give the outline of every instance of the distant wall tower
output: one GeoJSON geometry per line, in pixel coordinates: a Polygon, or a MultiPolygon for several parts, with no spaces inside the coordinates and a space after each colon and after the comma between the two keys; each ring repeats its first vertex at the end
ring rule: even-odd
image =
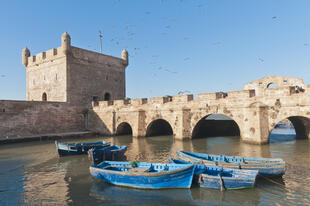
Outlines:
{"type": "Polygon", "coordinates": [[[128,64],[128,52],[124,49],[121,55],[122,57],[118,58],[79,48],[71,46],[71,37],[66,31],[61,38],[61,47],[43,52],[34,56],[30,56],[30,52],[28,48],[23,49],[22,54],[22,62],[26,68],[26,97],[28,101],[54,101],[67,102],[79,105],[89,105],[92,101],[125,99],[125,69],[128,64]]]}

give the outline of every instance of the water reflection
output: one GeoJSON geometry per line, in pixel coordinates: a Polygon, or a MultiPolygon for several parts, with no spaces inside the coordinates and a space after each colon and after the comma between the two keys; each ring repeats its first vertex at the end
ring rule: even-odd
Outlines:
{"type": "Polygon", "coordinates": [[[59,158],[56,153],[54,142],[44,141],[0,146],[0,205],[29,205],[33,204],[56,205],[162,205],[176,204],[181,205],[202,205],[206,204],[221,205],[265,205],[276,204],[280,205],[289,204],[310,204],[310,141],[306,139],[301,140],[287,139],[285,135],[275,134],[277,140],[268,145],[253,145],[242,143],[238,137],[211,137],[186,141],[175,141],[172,136],[167,136],[140,138],[133,138],[129,136],[112,137],[85,139],[74,139],[73,142],[106,140],[114,144],[129,146],[126,154],[128,161],[133,160],[155,162],[167,162],[169,156],[176,157],[176,150],[182,150],[197,152],[246,156],[283,158],[287,164],[286,174],[280,179],[259,179],[254,189],[250,189],[220,192],[212,189],[198,188],[159,191],[139,190],[114,186],[101,182],[91,177],[89,173],[90,162],[87,156],[71,156],[59,158]]]}
{"type": "Polygon", "coordinates": [[[22,204],[24,201],[22,197],[21,197],[23,193],[23,179],[24,169],[23,162],[19,160],[10,160],[6,160],[6,157],[10,159],[9,156],[8,156],[4,156],[6,155],[1,153],[0,166],[1,164],[0,171],[0,205],[15,205],[22,204]]]}
{"type": "Polygon", "coordinates": [[[154,205],[192,205],[193,203],[192,201],[191,190],[187,189],[177,189],[155,190],[145,190],[120,187],[109,185],[101,182],[97,182],[93,184],[89,195],[97,200],[100,200],[106,204],[121,205],[154,205]]]}
{"type": "Polygon", "coordinates": [[[260,201],[260,192],[255,189],[230,190],[222,192],[218,190],[209,189],[205,188],[196,188],[192,189],[192,195],[193,199],[199,202],[201,202],[205,204],[218,205],[250,205],[259,205],[260,201]]]}

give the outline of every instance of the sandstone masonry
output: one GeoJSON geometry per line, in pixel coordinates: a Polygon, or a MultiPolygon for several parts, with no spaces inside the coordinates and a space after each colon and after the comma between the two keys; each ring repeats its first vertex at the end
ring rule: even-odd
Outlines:
{"type": "Polygon", "coordinates": [[[234,120],[240,132],[241,140],[251,143],[263,144],[269,142],[269,136],[272,129],[281,121],[288,118],[295,127],[297,138],[309,138],[310,128],[310,85],[305,85],[301,79],[277,76],[270,76],[248,83],[244,86],[244,90],[239,91],[198,94],[198,97],[194,99],[192,95],[165,97],[152,97],[149,101],[145,98],[139,99],[108,101],[103,101],[93,106],[90,119],[91,123],[91,129],[106,134],[118,134],[124,128],[124,124],[128,124],[132,129],[132,133],[134,137],[147,136],[152,132],[152,126],[159,120],[163,120],[171,126],[174,138],[179,139],[191,139],[199,129],[200,122],[210,115],[215,114],[222,114],[227,116],[234,120]],[[277,84],[277,88],[268,88],[272,84],[277,84]]]}
{"type": "Polygon", "coordinates": [[[191,95],[158,97],[134,99],[126,98],[125,75],[125,70],[128,64],[128,52],[124,49],[120,58],[105,55],[72,46],[69,34],[63,33],[61,40],[61,46],[36,55],[31,56],[28,47],[22,51],[22,61],[26,69],[26,91],[27,101],[16,101],[0,100],[0,137],[21,136],[37,134],[90,130],[106,135],[132,134],[133,137],[142,137],[161,134],[171,134],[176,139],[182,140],[198,137],[200,132],[214,128],[221,130],[222,134],[233,130],[233,134],[238,134],[243,141],[260,144],[268,143],[271,130],[282,120],[289,119],[295,128],[297,138],[310,138],[310,85],[305,85],[302,79],[277,76],[270,76],[245,84],[243,90],[239,91],[198,94],[197,99],[191,95]],[[223,114],[232,120],[221,121],[221,125],[217,125],[215,119],[206,123],[206,119],[214,114],[223,114]]]}
{"type": "Polygon", "coordinates": [[[26,69],[26,91],[27,101],[52,101],[67,102],[76,105],[90,105],[92,101],[125,99],[125,69],[128,64],[128,54],[125,49],[122,53],[122,58],[118,58],[102,54],[71,46],[71,37],[66,32],[62,35],[61,42],[61,46],[30,57],[30,52],[28,48],[25,48],[22,53],[22,61],[26,69]]]}

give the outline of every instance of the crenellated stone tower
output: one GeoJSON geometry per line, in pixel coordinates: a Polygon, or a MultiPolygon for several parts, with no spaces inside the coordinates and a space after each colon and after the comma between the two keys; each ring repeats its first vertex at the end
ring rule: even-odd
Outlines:
{"type": "Polygon", "coordinates": [[[128,52],[124,49],[121,54],[122,58],[118,58],[91,51],[75,47],[71,45],[71,37],[66,31],[61,38],[61,46],[33,56],[31,56],[28,48],[23,49],[22,54],[22,62],[26,69],[26,99],[29,101],[51,101],[68,102],[77,105],[88,105],[93,101],[125,99],[125,69],[128,64],[128,52]]]}

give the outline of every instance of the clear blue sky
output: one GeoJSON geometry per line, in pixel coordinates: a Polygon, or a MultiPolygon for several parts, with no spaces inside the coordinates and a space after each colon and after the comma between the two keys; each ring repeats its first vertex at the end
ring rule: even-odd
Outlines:
{"type": "Polygon", "coordinates": [[[169,0],[128,0],[72,1],[56,0],[50,1],[36,0],[22,1],[2,0],[0,6],[0,99],[25,99],[25,69],[21,63],[21,51],[26,45],[30,50],[32,55],[59,46],[61,34],[66,30],[71,36],[73,45],[82,48],[99,51],[98,30],[103,31],[103,53],[119,57],[123,48],[127,48],[130,55],[130,64],[126,70],[127,96],[132,98],[171,95],[175,95],[182,90],[187,90],[194,94],[208,92],[240,90],[246,82],[255,80],[268,75],[279,75],[303,78],[308,85],[310,80],[310,0],[169,0]]]}

